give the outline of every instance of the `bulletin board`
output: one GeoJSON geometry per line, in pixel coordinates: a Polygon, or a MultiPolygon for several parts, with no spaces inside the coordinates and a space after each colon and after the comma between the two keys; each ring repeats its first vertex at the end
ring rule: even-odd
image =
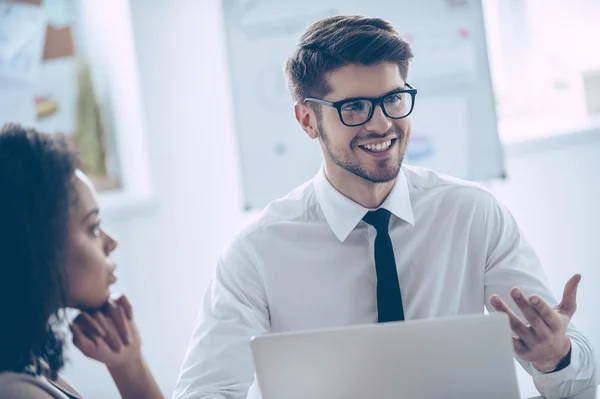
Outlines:
{"type": "Polygon", "coordinates": [[[57,7],[65,7],[59,14],[75,16],[75,10],[68,8],[73,2],[56,0],[44,3],[40,0],[0,2],[0,125],[8,122],[17,123],[35,128],[39,131],[49,133],[64,133],[72,140],[80,155],[83,170],[91,179],[98,190],[113,190],[121,187],[120,172],[114,156],[115,144],[111,121],[106,108],[110,105],[99,100],[92,77],[92,65],[76,51],[75,36],[71,18],[53,18],[57,7]]]}

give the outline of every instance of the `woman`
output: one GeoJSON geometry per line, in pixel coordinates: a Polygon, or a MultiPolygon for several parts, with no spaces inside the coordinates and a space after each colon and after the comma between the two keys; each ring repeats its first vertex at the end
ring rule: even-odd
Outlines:
{"type": "Polygon", "coordinates": [[[0,330],[0,399],[9,398],[47,399],[82,398],[77,392],[58,376],[64,364],[64,337],[59,331],[67,307],[82,310],[71,326],[74,344],[87,356],[105,363],[123,398],[164,398],[142,357],[140,338],[133,319],[131,307],[125,297],[109,301],[109,286],[117,280],[114,275],[115,265],[109,257],[117,246],[116,240],[102,229],[94,189],[88,178],[78,168],[76,157],[64,136],[41,134],[17,125],[5,125],[0,131],[0,310],[3,320],[0,330]]]}

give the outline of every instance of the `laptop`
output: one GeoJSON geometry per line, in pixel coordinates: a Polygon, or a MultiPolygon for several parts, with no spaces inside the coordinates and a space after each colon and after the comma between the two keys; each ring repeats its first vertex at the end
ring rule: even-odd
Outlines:
{"type": "Polygon", "coordinates": [[[376,324],[288,333],[274,333],[252,337],[251,348],[256,369],[257,383],[263,399],[341,399],[366,398],[439,399],[443,398],[480,399],[519,399],[519,394],[509,322],[506,315],[499,313],[472,315],[413,321],[376,324]]]}

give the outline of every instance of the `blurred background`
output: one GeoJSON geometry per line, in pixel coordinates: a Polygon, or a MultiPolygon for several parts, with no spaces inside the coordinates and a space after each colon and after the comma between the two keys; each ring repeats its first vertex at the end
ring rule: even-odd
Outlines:
{"type": "MultiPolygon", "coordinates": [[[[311,177],[319,166],[318,144],[307,139],[295,125],[290,100],[285,92],[282,66],[295,41],[310,22],[330,14],[358,12],[391,20],[414,45],[415,61],[408,78],[419,90],[415,113],[416,136],[409,150],[408,161],[486,184],[513,213],[541,259],[555,295],[560,298],[565,281],[575,272],[583,275],[574,322],[590,339],[600,353],[600,290],[595,289],[600,282],[600,130],[600,0],[444,0],[377,2],[367,7],[364,2],[321,0],[314,6],[289,1],[247,0],[20,0],[29,7],[16,9],[13,2],[0,0],[0,124],[10,121],[33,125],[44,131],[69,133],[82,153],[85,169],[100,191],[103,225],[120,239],[115,255],[120,279],[115,290],[129,295],[144,342],[144,353],[165,395],[171,395],[204,292],[225,242],[268,202],[311,177]]],[[[70,362],[64,375],[88,398],[115,398],[119,397],[105,368],[70,349],[70,362]]],[[[529,378],[518,368],[519,380],[524,396],[537,394],[529,378]]]]}

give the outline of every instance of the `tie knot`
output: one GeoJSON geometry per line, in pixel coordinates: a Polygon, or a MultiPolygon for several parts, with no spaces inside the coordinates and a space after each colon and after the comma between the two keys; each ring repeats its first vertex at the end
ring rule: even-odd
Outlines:
{"type": "Polygon", "coordinates": [[[381,208],[375,211],[370,211],[362,218],[365,222],[373,226],[378,232],[383,231],[387,232],[389,228],[390,212],[385,209],[381,208]]]}

